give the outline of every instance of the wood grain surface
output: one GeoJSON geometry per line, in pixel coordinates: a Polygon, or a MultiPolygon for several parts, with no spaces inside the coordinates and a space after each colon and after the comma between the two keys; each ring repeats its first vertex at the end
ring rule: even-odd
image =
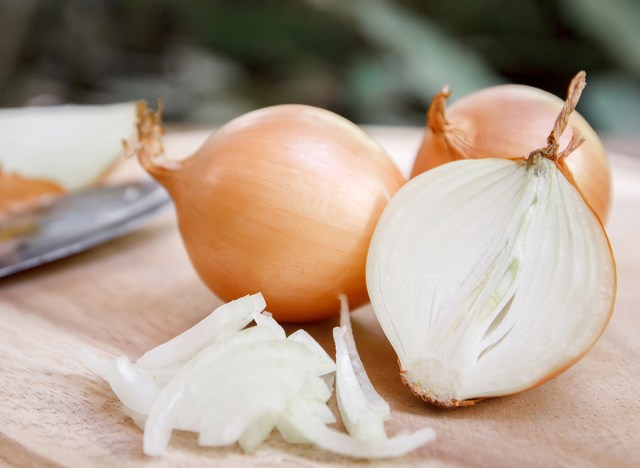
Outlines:
{"type": "MultiPolygon", "coordinates": [[[[304,445],[286,445],[276,432],[255,454],[245,455],[236,446],[223,449],[200,449],[193,434],[175,432],[166,456],[152,459],[142,454],[142,434],[124,414],[108,385],[82,366],[78,351],[85,347],[101,355],[125,353],[131,358],[187,329],[221,303],[202,285],[191,267],[178,234],[173,209],[169,209],[141,230],[95,249],[0,281],[0,464],[20,466],[67,466],[71,467],[112,466],[270,466],[391,465],[390,461],[373,462],[353,461],[304,445]]],[[[519,466],[640,467],[640,165],[639,159],[613,153],[614,205],[607,227],[617,260],[619,277],[617,303],[610,325],[598,345],[579,363],[546,385],[522,394],[485,401],[474,407],[445,410],[433,409],[417,399],[400,383],[395,357],[368,305],[354,313],[354,333],[365,365],[375,386],[391,405],[394,414],[387,427],[390,433],[432,425],[438,432],[437,441],[409,455],[393,461],[392,466],[519,466]]],[[[368,129],[390,152],[407,174],[421,136],[420,130],[376,127],[368,129]]],[[[169,135],[166,146],[170,155],[188,154],[206,135],[199,131],[169,135]]],[[[336,319],[304,327],[333,355],[331,331],[336,319]]],[[[114,174],[115,178],[142,177],[132,160],[114,174]]]]}

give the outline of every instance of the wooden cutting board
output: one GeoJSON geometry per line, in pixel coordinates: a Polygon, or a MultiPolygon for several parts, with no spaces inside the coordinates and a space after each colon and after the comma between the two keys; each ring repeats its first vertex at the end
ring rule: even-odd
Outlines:
{"type": "MultiPolygon", "coordinates": [[[[0,281],[0,463],[21,466],[249,466],[300,466],[365,464],[332,455],[309,446],[287,446],[276,433],[254,454],[245,455],[236,447],[202,450],[191,433],[174,433],[168,452],[163,458],[149,458],[142,454],[142,434],[123,413],[109,386],[84,368],[79,359],[79,349],[86,348],[101,354],[127,354],[131,359],[193,325],[220,303],[200,282],[190,265],[180,239],[171,209],[141,230],[85,253],[0,281]]],[[[607,227],[617,259],[619,276],[617,305],[609,327],[595,349],[578,364],[545,386],[517,395],[482,402],[476,406],[451,410],[434,409],[417,400],[400,382],[394,355],[368,306],[354,312],[354,332],[363,360],[373,382],[392,407],[393,416],[387,427],[390,433],[432,425],[438,432],[437,441],[407,456],[393,461],[393,466],[640,466],[640,203],[640,159],[614,154],[611,158],[615,183],[613,210],[607,227]]],[[[369,129],[407,173],[420,140],[421,130],[377,127],[369,129]]],[[[207,136],[201,132],[178,133],[166,138],[169,155],[187,154],[207,136]]],[[[331,331],[336,319],[305,327],[333,356],[331,331]]],[[[123,166],[115,178],[142,177],[132,160],[123,166]]],[[[369,464],[388,466],[389,460],[369,464]]]]}

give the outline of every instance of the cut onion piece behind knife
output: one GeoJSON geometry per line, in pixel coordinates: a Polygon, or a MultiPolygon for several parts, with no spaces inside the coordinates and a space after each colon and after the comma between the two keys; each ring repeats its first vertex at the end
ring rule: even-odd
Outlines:
{"type": "Polygon", "coordinates": [[[55,183],[67,191],[74,191],[87,186],[96,181],[103,175],[123,152],[122,142],[134,136],[136,127],[136,102],[106,105],[70,105],[35,107],[28,107],[0,110],[0,144],[3,149],[0,158],[0,168],[8,173],[15,173],[26,179],[41,179],[55,183]]]}
{"type": "Polygon", "coordinates": [[[102,181],[123,154],[123,142],[135,136],[136,103],[126,103],[103,105],[69,105],[0,109],[0,201],[0,218],[33,209],[46,207],[59,196],[85,188],[102,181]]]}

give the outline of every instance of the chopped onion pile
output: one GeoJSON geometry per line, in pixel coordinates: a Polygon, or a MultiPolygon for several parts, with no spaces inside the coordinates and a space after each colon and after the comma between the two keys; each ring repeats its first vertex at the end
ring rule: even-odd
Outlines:
{"type": "Polygon", "coordinates": [[[342,310],[342,326],[334,330],[337,353],[337,395],[340,411],[349,435],[326,426],[337,421],[327,404],[332,394],[332,376],[336,369],[336,364],[318,343],[302,329],[287,337],[285,331],[264,309],[266,305],[261,293],[227,303],[189,330],[146,353],[134,364],[125,356],[110,360],[103,360],[86,351],[83,357],[86,365],[107,381],[133,421],[144,430],[143,449],[146,455],[159,456],[165,451],[174,429],[198,433],[198,443],[203,446],[226,446],[238,443],[245,452],[254,451],[276,427],[285,440],[291,443],[313,443],[319,447],[342,455],[359,458],[379,458],[403,455],[434,439],[435,433],[431,428],[388,439],[384,429],[384,422],[390,415],[389,407],[375,391],[364,371],[355,347],[345,298],[342,310]],[[256,326],[245,328],[253,320],[256,326]]]}

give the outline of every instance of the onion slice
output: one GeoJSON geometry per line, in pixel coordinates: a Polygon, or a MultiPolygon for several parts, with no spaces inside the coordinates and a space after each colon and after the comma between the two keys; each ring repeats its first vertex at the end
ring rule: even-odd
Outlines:
{"type": "Polygon", "coordinates": [[[151,404],[157,397],[159,390],[155,382],[143,373],[125,356],[121,356],[114,360],[107,360],[101,359],[84,349],[82,353],[82,358],[85,365],[109,383],[113,391],[127,408],[137,413],[148,413],[151,404]]]}
{"type": "Polygon", "coordinates": [[[336,395],[339,410],[348,433],[358,440],[383,440],[387,438],[384,426],[385,417],[381,417],[370,405],[357,378],[348,356],[344,337],[346,330],[337,326],[333,331],[336,348],[336,361],[337,365],[336,380],[336,395]]]}
{"type": "MultiPolygon", "coordinates": [[[[340,317],[340,329],[345,331],[338,333],[341,335],[340,344],[341,351],[346,351],[346,357],[343,352],[339,353],[342,359],[340,361],[349,363],[358,384],[361,390],[369,408],[383,420],[390,417],[391,411],[388,404],[377,392],[374,388],[365,370],[356,347],[351,324],[349,305],[347,296],[341,294],[340,299],[341,304],[340,317]]],[[[338,343],[334,329],[334,339],[338,349],[338,343]]]]}
{"type": "Polygon", "coordinates": [[[138,360],[137,364],[150,368],[168,366],[188,359],[205,346],[218,339],[222,339],[233,334],[242,329],[254,319],[254,315],[261,312],[267,306],[261,294],[253,294],[224,304],[196,325],[167,342],[147,352],[138,360]]]}
{"type": "MultiPolygon", "coordinates": [[[[410,435],[404,434],[388,439],[384,424],[391,414],[389,405],[375,390],[365,370],[356,347],[351,325],[349,308],[347,297],[341,296],[341,312],[340,327],[334,328],[333,333],[336,349],[336,396],[340,413],[345,426],[352,439],[345,438],[345,436],[328,428],[321,428],[317,421],[309,422],[302,431],[303,435],[322,447],[329,445],[341,453],[356,457],[362,457],[365,451],[367,458],[389,457],[408,453],[433,440],[435,436],[433,429],[427,428],[410,435]]],[[[290,416],[292,425],[300,424],[297,413],[290,416]]]]}
{"type": "Polygon", "coordinates": [[[293,401],[284,413],[283,417],[289,425],[297,430],[302,438],[312,442],[320,448],[348,457],[368,459],[387,458],[401,456],[415,450],[429,442],[435,440],[436,434],[432,428],[425,428],[409,434],[405,433],[398,435],[391,439],[375,440],[361,440],[329,428],[304,401],[293,401]]]}

